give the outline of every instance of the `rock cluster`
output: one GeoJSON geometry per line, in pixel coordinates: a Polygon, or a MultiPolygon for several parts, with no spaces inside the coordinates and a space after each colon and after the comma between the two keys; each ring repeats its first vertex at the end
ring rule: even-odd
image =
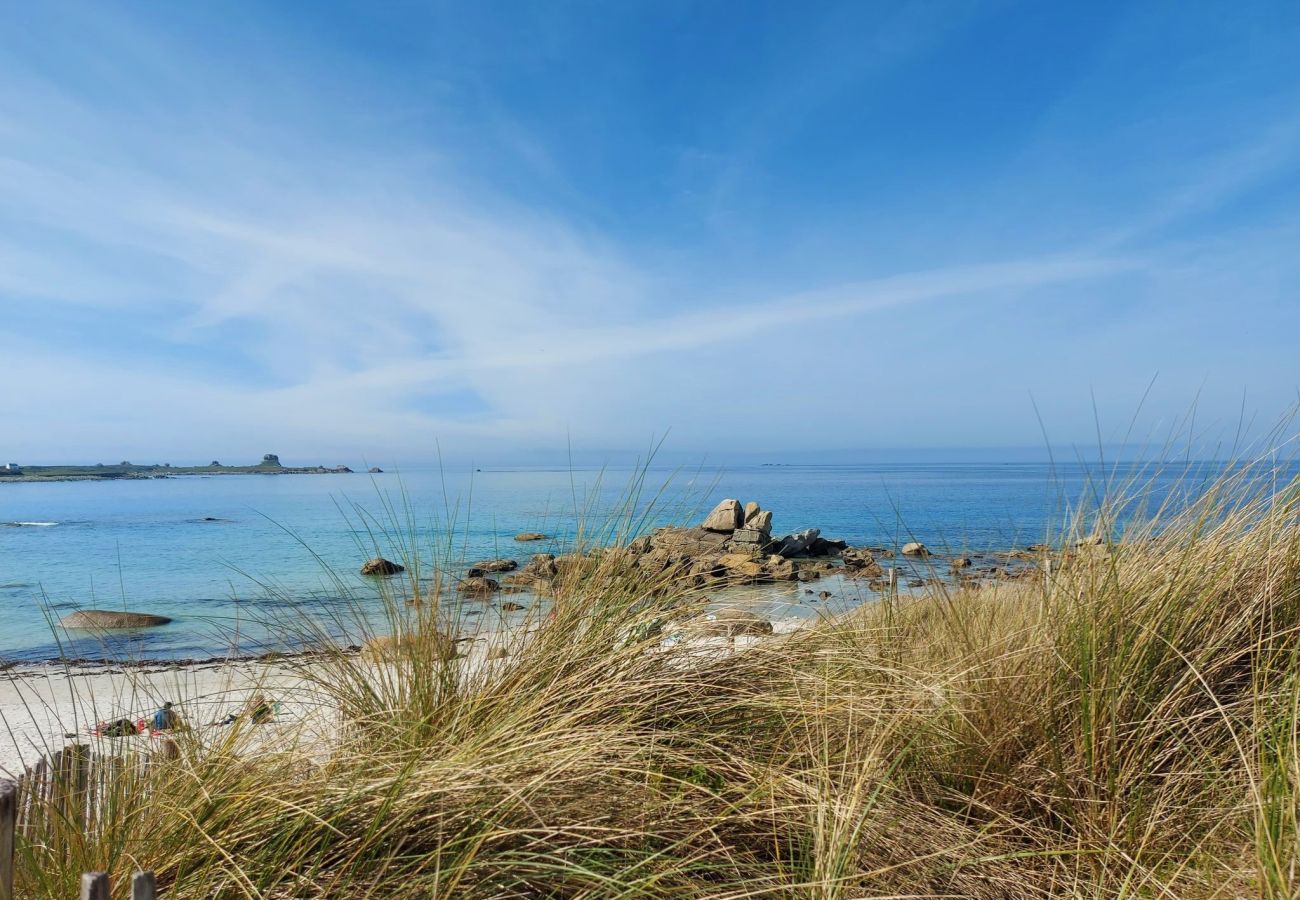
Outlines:
{"type": "Polygon", "coordinates": [[[753,502],[742,505],[737,499],[726,499],[717,505],[697,528],[662,527],[627,546],[635,568],[645,577],[696,586],[718,583],[740,584],[778,581],[811,580],[829,573],[833,566],[829,559],[847,548],[845,542],[823,539],[818,529],[807,529],[778,539],[772,536],[772,514],[753,502]]]}
{"type": "MultiPolygon", "coordinates": [[[[475,562],[456,586],[463,596],[486,598],[499,591],[506,593],[529,591],[553,592],[569,576],[584,573],[645,582],[651,590],[665,592],[686,587],[706,587],[786,581],[812,581],[837,571],[847,576],[877,579],[884,575],[876,557],[888,553],[880,548],[850,547],[843,541],[824,538],[818,529],[810,528],[779,537],[772,536],[773,514],[755,502],[744,504],[734,498],[720,502],[696,527],[662,527],[623,546],[600,549],[584,554],[535,553],[522,567],[513,558],[475,562]],[[509,572],[499,582],[486,576],[509,572]]],[[[534,533],[524,533],[518,540],[533,539],[534,533]]]]}

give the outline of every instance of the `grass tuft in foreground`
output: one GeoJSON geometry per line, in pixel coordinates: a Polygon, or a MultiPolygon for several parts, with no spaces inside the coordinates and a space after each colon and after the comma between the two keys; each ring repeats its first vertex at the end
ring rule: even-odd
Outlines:
{"type": "Polygon", "coordinates": [[[219,746],[180,745],[180,759],[122,779],[101,815],[96,841],[52,821],[48,834],[20,839],[20,896],[71,896],[81,870],[154,868],[168,897],[1128,897],[1292,897],[1300,893],[1300,534],[1297,486],[1260,493],[1244,478],[1227,478],[1193,505],[1057,558],[1051,579],[876,605],[734,653],[701,651],[689,641],[661,647],[660,629],[676,614],[671,595],[620,576],[618,553],[606,554],[567,581],[554,603],[555,616],[476,667],[448,660],[435,607],[405,613],[382,657],[335,655],[311,671],[314,684],[340,711],[340,724],[326,752],[256,749],[238,729],[219,746]]]}

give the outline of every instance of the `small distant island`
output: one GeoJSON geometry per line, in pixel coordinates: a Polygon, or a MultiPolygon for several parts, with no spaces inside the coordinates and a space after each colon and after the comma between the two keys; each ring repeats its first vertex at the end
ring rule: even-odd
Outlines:
{"type": "Polygon", "coordinates": [[[254,465],[226,466],[215,460],[205,466],[173,466],[169,463],[139,464],[123,461],[116,464],[25,466],[14,463],[0,464],[0,484],[8,482],[145,479],[200,475],[236,475],[331,474],[352,473],[352,469],[343,465],[328,467],[319,465],[298,467],[284,466],[276,454],[265,454],[260,462],[254,465]]]}

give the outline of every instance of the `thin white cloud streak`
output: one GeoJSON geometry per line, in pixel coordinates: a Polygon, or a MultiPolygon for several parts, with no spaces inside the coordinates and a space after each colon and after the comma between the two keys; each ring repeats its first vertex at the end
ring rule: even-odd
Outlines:
{"type": "Polygon", "coordinates": [[[517,369],[538,370],[612,360],[631,360],[644,355],[700,349],[774,331],[792,325],[813,325],[921,302],[995,290],[1013,290],[1107,276],[1135,268],[1136,262],[1118,259],[1043,259],[973,266],[902,275],[807,292],[733,309],[714,309],[626,325],[514,333],[509,346],[473,356],[451,355],[374,368],[345,381],[360,387],[387,388],[422,385],[477,372],[517,369]]]}

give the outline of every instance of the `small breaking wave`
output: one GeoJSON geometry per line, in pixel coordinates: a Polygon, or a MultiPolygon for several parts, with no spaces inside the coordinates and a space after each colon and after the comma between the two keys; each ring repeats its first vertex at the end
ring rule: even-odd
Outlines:
{"type": "Polygon", "coordinates": [[[19,521],[17,522],[8,522],[0,523],[0,527],[51,527],[56,526],[61,523],[55,522],[25,521],[19,521]]]}

